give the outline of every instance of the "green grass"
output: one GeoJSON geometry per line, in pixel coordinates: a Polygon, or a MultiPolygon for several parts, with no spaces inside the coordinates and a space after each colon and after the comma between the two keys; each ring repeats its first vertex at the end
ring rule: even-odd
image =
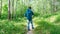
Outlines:
{"type": "Polygon", "coordinates": [[[58,25],[59,26],[52,24],[54,23],[52,23],[45,21],[41,21],[37,22],[38,26],[34,29],[35,34],[60,34],[60,30],[59,32],[60,29],[60,26],[58,25]]]}
{"type": "Polygon", "coordinates": [[[60,23],[60,16],[59,14],[56,18],[55,23],[60,23]]]}
{"type": "MultiPolygon", "coordinates": [[[[17,17],[16,18],[10,21],[8,19],[6,19],[6,16],[5,19],[3,17],[0,19],[0,34],[26,34],[27,33],[27,27],[26,27],[26,18],[25,17],[21,17],[21,18],[20,17],[17,17]],[[2,19],[3,18],[3,19],[2,19]]],[[[36,16],[36,17],[35,16],[33,20],[34,20],[34,22],[38,26],[34,29],[34,34],[60,34],[60,25],[55,25],[54,22],[57,22],[57,23],[60,22],[60,16],[58,14],[55,21],[54,22],[51,22],[46,20],[47,17],[49,19],[51,16],[53,16],[53,15],[50,15],[50,16],[46,15],[46,18],[41,18],[38,16],[38,17],[36,16]],[[49,18],[48,17],[49,17],[49,18]]],[[[55,14],[54,16],[56,16],[55,14]]]]}
{"type": "MultiPolygon", "coordinates": [[[[18,18],[10,21],[6,19],[0,19],[0,34],[26,34],[27,32],[26,24],[24,23],[26,23],[26,19],[24,18],[18,18]]],[[[34,30],[34,34],[60,34],[60,25],[54,25],[54,22],[51,23],[51,22],[45,20],[44,18],[42,19],[38,17],[37,17],[33,19],[35,24],[38,25],[34,30]]],[[[57,16],[56,21],[58,22],[60,19],[59,18],[60,16],[57,16]]]]}
{"type": "MultiPolygon", "coordinates": [[[[45,8],[46,11],[44,11],[44,9],[43,8],[44,8],[42,5],[43,3],[40,3],[41,6],[38,5],[38,4],[36,4],[34,6],[32,5],[32,9],[34,13],[33,22],[34,22],[34,24],[37,24],[35,25],[36,26],[36,28],[34,29],[34,34],[60,34],[60,24],[59,24],[60,23],[60,11],[58,7],[60,7],[60,6],[57,7],[57,11],[55,12],[53,11],[53,13],[52,12],[51,13],[49,11],[52,11],[50,10],[51,9],[51,7],[50,8],[48,6],[50,6],[51,4],[49,4],[50,1],[46,5],[48,5],[47,8],[45,8]],[[54,19],[52,20],[52,19],[50,19],[51,17],[53,18],[56,17],[56,20],[54,19]],[[47,14],[43,13],[42,12],[47,12],[47,14]],[[59,15],[56,17],[56,15],[59,15]],[[51,20],[49,21],[49,19],[51,20]],[[51,22],[51,21],[53,21],[51,22]],[[38,5],[38,6],[37,5],[38,5]],[[42,8],[43,7],[43,8],[42,8]],[[40,8],[41,8],[41,9],[40,8]],[[41,12],[41,13],[40,13],[41,12]],[[54,21],[55,20],[55,21],[54,21]],[[57,24],[57,25],[56,25],[57,24]],[[59,25],[58,24],[59,24],[59,25]],[[37,26],[36,26],[37,25],[37,26]]],[[[26,27],[26,18],[24,17],[24,14],[27,8],[27,6],[25,6],[25,4],[23,5],[23,4],[20,4],[20,1],[18,0],[18,2],[17,2],[17,7],[16,4],[14,3],[14,5],[16,9],[16,11],[15,11],[15,17],[13,11],[12,11],[11,15],[13,15],[12,17],[14,19],[10,20],[10,21],[8,20],[8,3],[7,2],[9,1],[5,0],[3,1],[3,4],[2,4],[3,6],[2,6],[2,15],[0,19],[0,34],[26,34],[27,33],[27,27],[26,27]],[[13,14],[12,13],[13,13],[13,14]]],[[[44,1],[45,2],[45,0],[44,1]]],[[[16,0],[15,0],[16,1],[16,0]]]]}
{"type": "Polygon", "coordinates": [[[26,26],[27,25],[22,24],[18,23],[20,24],[14,22],[14,21],[2,20],[0,20],[0,34],[26,34],[27,31],[26,26]]]}

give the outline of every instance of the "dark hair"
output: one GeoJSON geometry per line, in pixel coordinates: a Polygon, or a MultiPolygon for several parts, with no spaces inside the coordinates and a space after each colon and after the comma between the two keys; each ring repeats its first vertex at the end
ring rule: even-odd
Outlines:
{"type": "Polygon", "coordinates": [[[28,8],[31,9],[31,7],[28,8]]]}

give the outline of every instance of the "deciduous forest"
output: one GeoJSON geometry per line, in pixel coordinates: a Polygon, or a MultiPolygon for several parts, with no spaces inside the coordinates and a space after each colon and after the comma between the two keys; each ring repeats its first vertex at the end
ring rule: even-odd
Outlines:
{"type": "Polygon", "coordinates": [[[24,15],[29,5],[30,6],[32,7],[32,12],[33,10],[34,15],[32,19],[33,19],[34,27],[35,27],[30,34],[33,34],[31,33],[36,34],[60,34],[60,0],[0,0],[0,34],[27,34],[28,33],[27,26],[27,20],[25,16],[24,15]]]}

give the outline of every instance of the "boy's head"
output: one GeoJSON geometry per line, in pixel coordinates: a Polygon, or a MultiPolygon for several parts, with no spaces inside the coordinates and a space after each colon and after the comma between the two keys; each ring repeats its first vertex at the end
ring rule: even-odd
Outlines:
{"type": "Polygon", "coordinates": [[[30,9],[31,9],[31,7],[27,7],[30,9]]]}

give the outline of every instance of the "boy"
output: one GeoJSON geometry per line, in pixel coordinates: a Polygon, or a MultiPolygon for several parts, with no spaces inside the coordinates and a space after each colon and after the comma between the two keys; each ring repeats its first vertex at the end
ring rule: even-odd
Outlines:
{"type": "Polygon", "coordinates": [[[34,29],[32,21],[32,17],[34,14],[31,9],[31,7],[28,7],[27,12],[26,10],[25,16],[28,20],[29,21],[28,24],[28,31],[30,31],[30,22],[32,26],[32,29],[34,29]]]}

